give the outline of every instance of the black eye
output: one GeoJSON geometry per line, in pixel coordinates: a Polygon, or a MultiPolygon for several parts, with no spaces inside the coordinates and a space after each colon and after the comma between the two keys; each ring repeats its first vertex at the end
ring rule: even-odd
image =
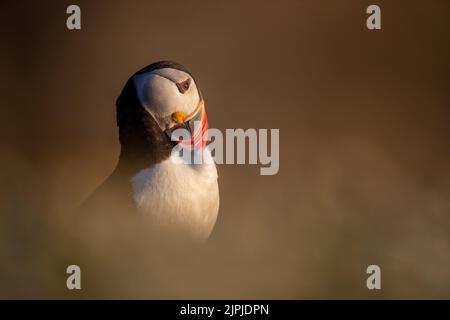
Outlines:
{"type": "Polygon", "coordinates": [[[190,85],[191,79],[189,78],[184,81],[180,82],[176,84],[180,92],[184,94],[190,87],[190,85]]]}

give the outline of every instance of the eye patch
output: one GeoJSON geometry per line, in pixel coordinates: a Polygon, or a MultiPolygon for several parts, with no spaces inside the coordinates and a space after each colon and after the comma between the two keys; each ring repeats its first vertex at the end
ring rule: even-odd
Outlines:
{"type": "Polygon", "coordinates": [[[191,80],[190,78],[187,79],[181,82],[176,83],[178,90],[183,94],[190,88],[191,80]]]}

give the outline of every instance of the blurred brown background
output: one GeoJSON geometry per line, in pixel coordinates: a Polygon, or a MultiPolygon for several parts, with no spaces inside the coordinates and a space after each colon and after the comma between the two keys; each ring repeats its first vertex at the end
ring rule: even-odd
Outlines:
{"type": "Polygon", "coordinates": [[[200,268],[180,268],[176,277],[164,275],[172,266],[161,268],[157,284],[143,277],[131,285],[124,270],[122,282],[115,290],[105,290],[97,297],[151,298],[450,298],[450,18],[450,2],[445,0],[419,1],[206,1],[75,1],[82,10],[82,31],[66,30],[66,7],[74,1],[19,1],[1,3],[1,76],[0,159],[0,298],[43,298],[66,297],[65,268],[50,247],[59,240],[54,231],[63,216],[84,200],[114,169],[119,152],[118,135],[115,123],[115,100],[130,74],[155,60],[170,59],[182,63],[194,73],[205,97],[211,128],[280,128],[280,172],[274,176],[259,176],[259,166],[225,165],[219,166],[221,201],[219,218],[206,260],[200,268]],[[382,9],[382,31],[368,31],[365,26],[367,5],[377,3],[382,9]],[[366,290],[366,266],[378,263],[382,270],[382,291],[366,290]],[[160,288],[150,294],[151,286],[160,288]]]}

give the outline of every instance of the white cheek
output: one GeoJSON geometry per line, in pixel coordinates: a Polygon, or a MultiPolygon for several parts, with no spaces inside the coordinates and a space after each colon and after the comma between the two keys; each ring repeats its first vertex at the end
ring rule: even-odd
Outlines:
{"type": "Polygon", "coordinates": [[[142,105],[154,116],[158,118],[164,118],[177,111],[182,111],[188,114],[194,111],[199,101],[199,95],[195,83],[191,82],[191,86],[185,94],[180,93],[175,83],[158,75],[149,73],[149,74],[136,75],[134,79],[138,97],[142,105]]]}
{"type": "Polygon", "coordinates": [[[199,102],[200,98],[198,94],[198,91],[195,85],[195,83],[191,82],[191,85],[189,89],[183,94],[182,95],[182,99],[184,103],[182,106],[183,107],[182,111],[186,112],[188,114],[192,113],[196,108],[199,102]]]}

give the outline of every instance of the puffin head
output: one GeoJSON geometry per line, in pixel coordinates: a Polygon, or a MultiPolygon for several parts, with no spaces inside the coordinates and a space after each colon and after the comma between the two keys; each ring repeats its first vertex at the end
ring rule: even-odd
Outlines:
{"type": "Polygon", "coordinates": [[[175,144],[179,143],[197,148],[204,148],[206,144],[208,122],[203,99],[201,93],[193,76],[184,66],[172,61],[158,61],[138,71],[129,79],[117,101],[117,122],[119,129],[119,137],[122,147],[122,152],[138,154],[140,149],[144,148],[152,150],[152,156],[160,156],[164,158],[168,155],[175,144]],[[172,141],[171,136],[174,130],[184,127],[189,133],[190,139],[178,141],[172,141]]]}

